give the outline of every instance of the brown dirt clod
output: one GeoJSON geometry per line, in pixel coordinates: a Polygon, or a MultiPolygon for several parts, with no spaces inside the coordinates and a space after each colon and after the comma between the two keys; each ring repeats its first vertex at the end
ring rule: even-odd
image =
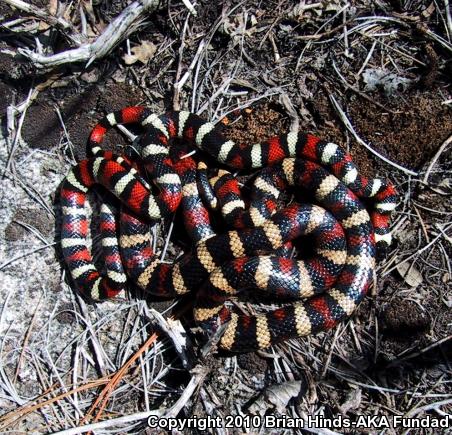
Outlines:
{"type": "Polygon", "coordinates": [[[430,326],[430,321],[428,317],[414,302],[406,300],[397,300],[399,299],[391,301],[393,302],[381,313],[382,330],[391,335],[403,338],[407,338],[424,334],[430,326]]]}

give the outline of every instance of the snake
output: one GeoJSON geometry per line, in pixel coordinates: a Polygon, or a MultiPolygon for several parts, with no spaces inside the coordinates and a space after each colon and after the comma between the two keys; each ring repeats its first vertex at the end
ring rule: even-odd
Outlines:
{"type": "Polygon", "coordinates": [[[337,145],[307,133],[291,132],[250,146],[227,140],[215,125],[190,112],[169,112],[160,116],[143,107],[130,107],[109,114],[93,129],[88,144],[93,157],[84,160],[71,170],[61,189],[63,208],[62,248],[72,277],[82,292],[95,300],[115,296],[124,286],[126,275],[148,294],[171,297],[191,292],[195,292],[194,319],[209,334],[225,326],[219,345],[221,349],[237,352],[265,349],[280,341],[329,329],[351,315],[367,292],[375,270],[376,248],[384,250],[392,242],[389,227],[390,214],[397,204],[397,193],[393,185],[383,179],[369,179],[360,175],[350,155],[337,145]],[[108,209],[102,208],[108,224],[103,223],[102,243],[107,249],[106,276],[102,276],[94,265],[86,240],[87,216],[85,209],[88,189],[100,183],[121,200],[120,236],[118,241],[116,224],[108,209]],[[149,227],[152,223],[174,212],[181,203],[185,226],[193,242],[193,249],[172,265],[160,261],[150,247],[149,227]],[[221,165],[232,170],[259,171],[252,188],[252,197],[249,207],[245,207],[235,179],[223,168],[213,182],[203,175],[207,167],[200,165],[198,172],[194,158],[171,158],[170,139],[184,139],[196,148],[210,155],[221,165]],[[139,123],[146,129],[136,143],[140,156],[140,163],[160,191],[155,196],[142,173],[127,158],[102,150],[100,143],[108,130],[116,124],[139,123]],[[290,302],[279,309],[256,315],[237,314],[225,302],[245,288],[254,288],[290,302]],[[306,260],[296,260],[277,253],[301,235],[314,237],[314,254],[306,260]],[[292,204],[280,210],[276,206],[280,193],[290,186],[299,186],[314,197],[317,205],[292,204]],[[219,235],[212,228],[206,203],[214,203],[218,197],[224,215],[235,228],[219,235]],[[360,199],[369,203],[367,211],[360,199]],[[309,299],[294,302],[303,296],[309,299]]]}

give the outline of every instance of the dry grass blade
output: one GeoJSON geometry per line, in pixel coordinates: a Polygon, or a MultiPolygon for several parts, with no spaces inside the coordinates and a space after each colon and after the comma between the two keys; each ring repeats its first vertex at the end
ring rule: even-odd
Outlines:
{"type": "Polygon", "coordinates": [[[48,248],[57,244],[57,242],[52,242],[54,243],[49,243],[31,250],[22,254],[16,256],[8,260],[1,264],[0,265],[0,270],[1,270],[12,264],[18,260],[29,256],[48,248]]]}
{"type": "Polygon", "coordinates": [[[436,347],[448,342],[452,339],[452,335],[449,335],[429,345],[418,351],[409,354],[399,358],[397,358],[389,363],[388,367],[391,367],[399,365],[403,362],[410,359],[415,358],[435,348],[436,347]]]}
{"type": "Polygon", "coordinates": [[[407,417],[412,417],[418,414],[425,413],[426,411],[437,410],[441,407],[447,405],[452,404],[452,399],[449,399],[445,400],[436,402],[416,408],[410,411],[407,415],[407,417]]]}
{"type": "Polygon", "coordinates": [[[110,398],[110,397],[117,385],[122,379],[125,374],[141,355],[148,350],[149,347],[155,343],[158,337],[157,334],[152,334],[148,339],[129,360],[126,364],[117,371],[111,378],[88,411],[81,422],[82,425],[86,421],[91,419],[95,422],[99,420],[110,398]],[[99,409],[93,417],[93,415],[97,407],[99,409]]]}
{"type": "Polygon", "coordinates": [[[131,423],[140,422],[152,416],[159,416],[166,419],[176,417],[187,402],[206,377],[208,370],[204,368],[201,367],[192,369],[193,376],[179,399],[171,408],[166,411],[162,409],[132,414],[122,417],[111,419],[96,423],[94,423],[54,433],[54,435],[72,435],[89,432],[95,430],[113,428],[124,423],[131,423]]]}
{"type": "Polygon", "coordinates": [[[416,257],[417,257],[424,252],[428,251],[435,243],[437,243],[440,238],[445,237],[447,238],[447,232],[451,227],[452,229],[452,223],[448,225],[443,229],[441,229],[439,234],[432,240],[424,246],[412,254],[401,261],[396,265],[388,269],[384,272],[383,276],[387,275],[394,270],[399,266],[402,264],[407,262],[416,257]]]}
{"type": "Polygon", "coordinates": [[[5,430],[19,423],[19,421],[23,419],[33,412],[41,409],[54,403],[57,403],[63,399],[79,392],[92,389],[97,388],[108,383],[110,379],[110,375],[105,378],[101,378],[70,390],[64,393],[58,394],[50,399],[46,399],[44,398],[50,394],[54,394],[54,391],[46,392],[34,400],[40,402],[30,405],[24,405],[24,406],[6,414],[0,417],[0,429],[5,430]]]}
{"type": "Polygon", "coordinates": [[[423,179],[423,183],[427,184],[428,183],[428,179],[433,168],[441,155],[452,142],[452,135],[451,135],[444,141],[431,161],[426,171],[423,179]]]}

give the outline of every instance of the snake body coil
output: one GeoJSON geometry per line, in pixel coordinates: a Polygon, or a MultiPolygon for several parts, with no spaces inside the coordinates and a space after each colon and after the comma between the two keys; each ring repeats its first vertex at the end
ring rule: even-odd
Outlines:
{"type": "Polygon", "coordinates": [[[366,293],[375,269],[375,244],[384,249],[390,242],[389,215],[395,206],[397,197],[394,187],[383,180],[362,178],[349,156],[338,146],[308,134],[289,133],[249,147],[226,140],[215,126],[188,112],[172,112],[158,117],[142,107],[132,107],[108,115],[94,129],[90,137],[90,148],[95,157],[82,161],[71,171],[62,186],[63,219],[62,248],[72,276],[83,293],[97,299],[114,296],[125,287],[126,276],[148,293],[171,297],[189,292],[196,292],[194,318],[209,334],[227,322],[219,347],[238,352],[266,348],[279,341],[328,329],[350,315],[366,293]],[[107,274],[102,277],[95,267],[86,241],[88,222],[85,207],[87,190],[97,183],[107,187],[123,204],[120,216],[121,236],[117,239],[117,224],[109,207],[102,206],[101,227],[107,274]],[[181,203],[186,230],[193,241],[193,249],[174,264],[162,263],[151,249],[149,229],[152,222],[173,212],[181,203]],[[181,158],[185,148],[172,158],[169,140],[180,137],[214,157],[219,163],[235,169],[260,170],[254,182],[249,207],[245,206],[236,178],[224,170],[209,179],[205,165],[198,169],[193,157],[181,158]],[[117,124],[139,122],[147,130],[139,139],[140,161],[137,166],[130,160],[102,150],[99,146],[108,128],[117,124]],[[230,310],[225,302],[243,289],[255,288],[286,301],[301,298],[309,299],[291,303],[273,311],[253,316],[240,315],[230,310]],[[293,186],[299,187],[314,197],[316,205],[299,205],[295,203],[281,210],[276,207],[280,193],[293,186]],[[287,250],[293,240],[302,235],[310,235],[314,240],[314,254],[303,260],[288,259],[287,250]],[[221,207],[223,215],[233,229],[217,235],[210,224],[208,204],[221,207]],[[157,197],[153,194],[141,170],[134,167],[143,167],[160,191],[157,197]],[[358,198],[370,199],[370,215],[358,198]]]}

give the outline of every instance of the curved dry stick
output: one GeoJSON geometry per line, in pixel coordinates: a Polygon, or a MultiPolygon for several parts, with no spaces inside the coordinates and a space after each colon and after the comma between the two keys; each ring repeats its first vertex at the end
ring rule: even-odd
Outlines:
{"type": "MultiPolygon", "coordinates": [[[[59,28],[65,31],[69,30],[74,31],[73,25],[63,18],[54,16],[45,12],[45,11],[33,5],[21,0],[3,0],[3,2],[14,8],[15,8],[32,15],[44,21],[49,24],[59,28]]],[[[73,36],[77,36],[78,41],[83,35],[77,34],[73,36]]]]}
{"type": "Polygon", "coordinates": [[[19,53],[31,60],[37,68],[51,68],[65,64],[86,61],[87,66],[97,59],[106,56],[112,49],[132,32],[137,26],[139,21],[143,19],[145,15],[158,9],[160,5],[160,0],[137,0],[124,9],[118,17],[109,24],[101,35],[93,42],[89,44],[84,44],[79,47],[49,56],[45,56],[27,49],[19,49],[19,53]]]}

